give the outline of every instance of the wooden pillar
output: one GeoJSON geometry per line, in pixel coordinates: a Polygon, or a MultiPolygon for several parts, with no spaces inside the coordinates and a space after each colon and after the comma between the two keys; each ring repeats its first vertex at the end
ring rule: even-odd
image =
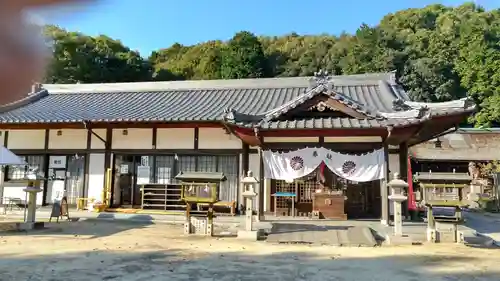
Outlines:
{"type": "MultiPolygon", "coordinates": [[[[399,172],[398,170],[401,179],[407,182],[408,178],[408,146],[406,142],[399,144],[399,172]]],[[[408,205],[408,201],[404,201],[402,204],[402,212],[403,216],[407,218],[409,216],[408,205]]],[[[407,194],[408,190],[406,190],[407,194]]]]}
{"type": "Polygon", "coordinates": [[[264,218],[264,183],[265,185],[264,176],[264,165],[263,161],[262,148],[260,147],[258,148],[259,164],[259,182],[258,203],[258,220],[263,222],[264,218]]]}
{"type": "Polygon", "coordinates": [[[87,151],[84,156],[84,171],[83,188],[82,192],[81,197],[86,198],[88,194],[89,178],[90,157],[91,144],[92,140],[92,134],[91,130],[87,129],[87,138],[86,149],[87,151]]]}
{"type": "Polygon", "coordinates": [[[49,175],[49,166],[50,160],[48,151],[49,145],[50,130],[46,128],[45,132],[44,155],[44,175],[45,179],[44,180],[44,184],[42,194],[42,206],[46,206],[47,204],[48,181],[49,175]]]}
{"type": "MultiPolygon", "coordinates": [[[[152,175],[150,175],[150,180],[151,180],[155,183],[159,182],[158,181],[157,168],[157,157],[156,153],[153,153],[152,159],[150,165],[152,168],[152,175]]],[[[152,133],[152,143],[151,145],[152,149],[156,149],[157,143],[157,127],[154,127],[152,133]]]]}
{"type": "MultiPolygon", "coordinates": [[[[243,143],[242,146],[242,172],[243,176],[246,176],[249,170],[249,145],[245,143],[243,143]]],[[[257,171],[251,171],[255,173],[257,171]]]]}
{"type": "MultiPolygon", "coordinates": [[[[104,166],[105,175],[104,178],[103,188],[107,188],[106,184],[108,181],[107,177],[109,176],[113,176],[113,171],[110,175],[107,173],[108,169],[111,169],[112,163],[111,159],[112,139],[113,131],[111,128],[107,128],[106,131],[105,153],[104,166]]],[[[112,207],[113,198],[111,198],[115,195],[113,193],[114,188],[110,186],[111,190],[111,194],[110,198],[106,198],[108,199],[108,207],[112,207]]],[[[108,191],[103,191],[106,192],[108,191]]]]}
{"type": "MultiPolygon", "coordinates": [[[[7,177],[9,172],[8,167],[9,166],[2,166],[4,167],[0,167],[0,177],[1,175],[0,182],[0,199],[1,203],[5,203],[3,202],[4,194],[4,184],[8,177],[7,177]]],[[[6,148],[8,148],[8,143],[9,131],[3,131],[4,136],[3,145],[6,148]]]]}
{"type": "Polygon", "coordinates": [[[381,201],[381,224],[386,225],[390,224],[389,223],[389,209],[388,188],[387,184],[389,179],[389,157],[388,144],[384,143],[383,149],[384,151],[384,155],[385,169],[386,173],[385,178],[380,181],[381,201]]]}

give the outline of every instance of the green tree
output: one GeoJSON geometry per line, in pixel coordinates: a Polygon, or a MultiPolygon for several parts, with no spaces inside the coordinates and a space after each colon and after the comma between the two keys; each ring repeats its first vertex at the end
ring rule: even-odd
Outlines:
{"type": "Polygon", "coordinates": [[[246,31],[239,32],[229,41],[210,41],[189,46],[177,43],[167,48],[155,51],[145,60],[118,41],[105,36],[92,37],[80,33],[70,32],[51,26],[47,27],[47,32],[54,40],[54,58],[51,62],[46,81],[52,83],[145,81],[152,80],[159,81],[174,80],[309,76],[321,68],[338,75],[358,73],[396,71],[400,82],[413,100],[434,102],[445,101],[464,97],[469,94],[481,108],[471,121],[476,125],[494,125],[500,123],[500,10],[487,11],[473,3],[466,3],[455,8],[437,4],[418,9],[407,9],[388,14],[375,26],[362,25],[354,34],[344,33],[337,36],[326,34],[302,35],[292,32],[282,36],[258,36],[246,31]]]}
{"type": "Polygon", "coordinates": [[[258,38],[253,34],[247,31],[243,31],[238,33],[227,43],[222,52],[221,78],[228,79],[266,77],[266,66],[267,64],[262,45],[258,38]]]}
{"type": "Polygon", "coordinates": [[[48,83],[89,83],[112,82],[123,82],[146,81],[151,79],[152,71],[150,63],[142,58],[138,52],[132,51],[123,45],[120,41],[114,40],[106,36],[91,37],[75,32],[69,32],[54,26],[48,26],[45,32],[53,41],[54,54],[49,66],[45,80],[48,83]]]}

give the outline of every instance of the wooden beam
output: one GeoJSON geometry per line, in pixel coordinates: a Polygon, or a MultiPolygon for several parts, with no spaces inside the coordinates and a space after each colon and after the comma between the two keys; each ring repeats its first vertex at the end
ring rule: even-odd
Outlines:
{"type": "Polygon", "coordinates": [[[381,223],[385,225],[389,225],[389,198],[388,200],[389,193],[387,184],[390,179],[389,178],[389,169],[390,171],[389,163],[388,144],[384,142],[384,160],[386,168],[386,172],[385,179],[381,180],[380,183],[381,206],[381,223]]]}
{"type": "MultiPolygon", "coordinates": [[[[107,170],[113,167],[110,166],[112,165],[111,156],[112,144],[113,132],[112,128],[107,128],[106,131],[105,153],[104,166],[104,173],[103,188],[106,188],[106,184],[107,178],[106,180],[107,170]]],[[[112,198],[108,198],[108,207],[111,207],[112,203],[112,198]]],[[[113,196],[113,192],[114,188],[112,186],[111,188],[112,192],[111,193],[111,197],[113,196]]],[[[114,174],[113,172],[112,175],[114,174]]]]}
{"type": "Polygon", "coordinates": [[[49,128],[45,130],[44,147],[44,176],[45,174],[44,187],[42,193],[42,206],[46,206],[47,204],[48,181],[49,176],[49,169],[50,159],[48,149],[49,151],[50,132],[49,128]]]}
{"type": "Polygon", "coordinates": [[[194,136],[193,140],[194,142],[193,146],[195,150],[198,150],[199,148],[199,129],[200,128],[196,127],[194,129],[194,136]]]}
{"type": "Polygon", "coordinates": [[[152,130],[152,149],[156,149],[157,143],[157,131],[158,133],[157,129],[159,128],[155,127],[152,130]]]}
{"type": "MultiPolygon", "coordinates": [[[[404,142],[400,144],[399,153],[399,172],[401,179],[407,182],[408,178],[408,143],[404,142]]],[[[408,206],[408,202],[407,200],[402,203],[403,213],[404,216],[407,217],[409,216],[408,206]]],[[[408,192],[408,190],[405,191],[408,192]]]]}
{"type": "MultiPolygon", "coordinates": [[[[3,145],[5,148],[9,148],[8,147],[9,131],[3,131],[4,135],[3,145]]],[[[8,166],[5,166],[2,176],[4,178],[2,179],[4,183],[8,178],[7,176],[9,172],[8,168],[9,170],[8,166]]],[[[2,192],[1,196],[3,196],[3,189],[2,192]]]]}
{"type": "Polygon", "coordinates": [[[269,130],[262,130],[261,135],[265,137],[270,137],[274,136],[283,137],[306,137],[313,136],[317,137],[338,136],[384,136],[388,133],[386,128],[366,128],[364,129],[294,129],[286,130],[282,129],[276,130],[277,129],[269,130]]]}
{"type": "Polygon", "coordinates": [[[294,150],[303,148],[308,147],[322,147],[333,150],[333,151],[342,152],[362,153],[372,151],[376,149],[380,149],[383,144],[381,143],[338,143],[291,143],[272,143],[266,142],[261,146],[265,149],[275,150],[280,151],[294,150]]]}
{"type": "Polygon", "coordinates": [[[242,175],[245,176],[246,176],[249,170],[249,145],[245,143],[242,143],[242,175]]]}
{"type": "MultiPolygon", "coordinates": [[[[90,153],[85,153],[84,164],[84,171],[83,188],[82,193],[80,196],[84,198],[87,197],[88,192],[89,178],[90,157],[90,153]]],[[[87,139],[86,148],[89,152],[91,148],[92,135],[92,131],[91,130],[87,130],[87,139]]]]}

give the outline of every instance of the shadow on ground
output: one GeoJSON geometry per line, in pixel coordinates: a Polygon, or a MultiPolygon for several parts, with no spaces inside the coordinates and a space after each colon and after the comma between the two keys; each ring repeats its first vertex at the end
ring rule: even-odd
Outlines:
{"type": "Polygon", "coordinates": [[[49,235],[83,236],[88,236],[89,239],[92,239],[110,236],[133,229],[137,229],[146,228],[154,223],[151,221],[124,220],[116,221],[108,221],[105,228],[98,228],[93,227],[100,223],[101,224],[104,222],[100,219],[87,219],[83,221],[65,221],[46,223],[46,228],[38,230],[22,231],[9,230],[7,231],[0,231],[0,236],[7,236],[28,235],[32,236],[49,235]],[[72,225],[72,227],[65,227],[68,225],[72,225]]]}
{"type": "Polygon", "coordinates": [[[328,257],[319,257],[298,252],[291,252],[283,254],[259,255],[249,255],[242,253],[223,252],[216,254],[208,254],[204,252],[189,252],[185,250],[170,250],[168,251],[154,251],[138,253],[101,251],[78,252],[73,254],[33,256],[0,255],[0,275],[2,281],[34,280],[71,281],[90,280],[118,280],[122,281],[141,280],[153,281],[158,280],[257,280],[261,281],[296,280],[324,281],[328,280],[349,281],[370,280],[374,281],[461,280],[487,281],[498,280],[500,273],[496,267],[494,271],[481,271],[481,264],[477,266],[477,272],[461,268],[458,264],[477,264],[474,259],[448,255],[434,256],[418,256],[420,255],[371,258],[346,258],[333,254],[328,257]],[[449,265],[450,260],[454,262],[453,270],[449,265]]]}

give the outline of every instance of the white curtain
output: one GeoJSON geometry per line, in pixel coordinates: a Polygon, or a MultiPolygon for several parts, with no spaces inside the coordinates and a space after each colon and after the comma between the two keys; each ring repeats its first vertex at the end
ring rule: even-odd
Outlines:
{"type": "Polygon", "coordinates": [[[277,153],[270,151],[263,151],[263,157],[265,178],[284,180],[288,181],[308,175],[313,172],[323,161],[329,169],[340,177],[353,181],[360,182],[364,182],[382,179],[385,177],[384,154],[382,149],[372,152],[360,155],[352,155],[339,153],[323,148],[307,148],[285,153],[277,153]]]}

